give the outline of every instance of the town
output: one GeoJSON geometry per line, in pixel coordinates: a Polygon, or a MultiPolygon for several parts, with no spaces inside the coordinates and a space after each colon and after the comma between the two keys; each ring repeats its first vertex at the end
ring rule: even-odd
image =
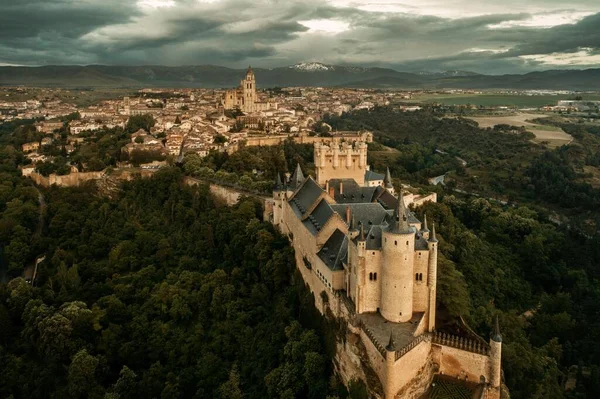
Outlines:
{"type": "MultiPolygon", "coordinates": [[[[302,87],[258,89],[260,83],[250,66],[237,89],[227,90],[201,89],[144,89],[120,98],[103,100],[88,106],[78,106],[57,95],[62,89],[38,89],[18,87],[3,90],[26,100],[18,101],[0,100],[0,121],[8,122],[19,119],[36,119],[34,140],[21,143],[22,150],[31,163],[22,169],[25,176],[39,170],[45,175],[100,171],[108,167],[154,169],[183,159],[186,154],[195,154],[203,158],[211,151],[232,153],[244,146],[278,145],[288,139],[301,143],[323,142],[328,137],[363,134],[368,141],[373,141],[370,132],[338,132],[322,120],[325,115],[341,115],[347,112],[386,106],[405,112],[417,111],[427,107],[452,114],[502,117],[519,111],[560,113],[573,112],[597,113],[600,101],[582,101],[581,95],[573,100],[553,100],[555,105],[513,107],[497,105],[485,106],[469,104],[456,106],[450,101],[461,96],[489,96],[482,92],[470,90],[453,90],[432,92],[337,88],[302,87]],[[117,129],[125,129],[130,120],[146,120],[130,135],[130,139],[108,163],[100,161],[90,153],[96,151],[99,140],[117,129]]],[[[531,98],[573,94],[565,91],[504,91],[494,94],[500,96],[515,95],[526,100],[531,98]]],[[[69,90],[69,96],[76,98],[77,90],[69,90]]]]}

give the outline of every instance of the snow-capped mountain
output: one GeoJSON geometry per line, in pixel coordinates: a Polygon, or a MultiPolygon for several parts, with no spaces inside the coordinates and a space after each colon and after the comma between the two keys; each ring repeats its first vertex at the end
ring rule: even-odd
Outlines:
{"type": "Polygon", "coordinates": [[[294,65],[289,66],[288,68],[300,71],[312,72],[321,71],[334,71],[335,67],[331,65],[327,65],[319,62],[302,62],[294,65]]]}
{"type": "Polygon", "coordinates": [[[420,75],[430,76],[443,77],[464,77],[480,75],[477,73],[469,71],[457,70],[449,70],[447,71],[435,72],[425,71],[421,71],[417,73],[420,75]]]}

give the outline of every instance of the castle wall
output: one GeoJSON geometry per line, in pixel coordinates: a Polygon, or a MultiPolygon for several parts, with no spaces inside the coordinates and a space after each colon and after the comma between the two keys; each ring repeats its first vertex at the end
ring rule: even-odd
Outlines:
{"type": "Polygon", "coordinates": [[[484,354],[476,353],[449,346],[436,344],[432,344],[432,355],[433,361],[439,365],[439,373],[462,380],[478,383],[482,375],[488,383],[489,381],[489,356],[484,354]]]}
{"type": "Polygon", "coordinates": [[[414,269],[413,278],[414,282],[413,289],[413,312],[426,312],[428,308],[428,270],[429,250],[426,251],[415,251],[414,258],[414,269]],[[417,280],[417,275],[423,279],[421,280],[417,280]]]}
{"type": "Polygon", "coordinates": [[[340,290],[345,289],[344,280],[344,270],[339,270],[332,272],[332,288],[335,290],[340,290]]]}
{"type": "MultiPolygon", "coordinates": [[[[388,369],[384,386],[387,398],[401,397],[396,395],[416,377],[421,378],[425,377],[419,375],[419,371],[424,368],[429,359],[429,354],[431,350],[431,341],[428,339],[423,339],[420,343],[397,360],[388,369]]],[[[390,355],[395,357],[395,354],[390,355]]]]}
{"type": "Polygon", "coordinates": [[[361,280],[364,284],[362,290],[363,293],[359,307],[360,313],[367,312],[376,312],[380,307],[381,291],[382,273],[381,269],[382,257],[381,251],[377,250],[366,250],[364,274],[361,276],[361,280]],[[372,272],[373,274],[373,280],[369,279],[372,272]]]}
{"type": "Polygon", "coordinates": [[[330,137],[325,137],[302,135],[298,136],[286,135],[269,135],[251,136],[247,137],[245,145],[248,146],[273,146],[281,144],[287,139],[291,139],[295,142],[301,144],[312,144],[316,143],[327,144],[332,143],[336,139],[342,138],[351,141],[357,141],[361,140],[365,137],[370,137],[371,133],[359,133],[355,134],[349,134],[330,137]]]}
{"type": "Polygon", "coordinates": [[[36,172],[33,172],[28,176],[33,179],[35,183],[44,187],[48,187],[52,185],[56,185],[60,187],[76,187],[88,181],[101,179],[104,175],[104,171],[99,171],[95,172],[77,172],[66,175],[60,175],[52,174],[47,177],[42,176],[36,172]]]}
{"type": "Polygon", "coordinates": [[[366,349],[366,353],[369,360],[369,364],[372,369],[383,384],[386,380],[386,362],[385,358],[373,342],[367,335],[362,328],[359,333],[361,340],[364,344],[366,349]]]}

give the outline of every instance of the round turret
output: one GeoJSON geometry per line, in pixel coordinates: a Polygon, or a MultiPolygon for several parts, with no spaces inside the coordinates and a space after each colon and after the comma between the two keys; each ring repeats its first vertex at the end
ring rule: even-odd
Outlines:
{"type": "Polygon", "coordinates": [[[501,384],[501,359],[502,337],[499,330],[499,326],[498,317],[496,316],[494,325],[494,329],[491,335],[490,340],[490,384],[495,388],[499,388],[501,384]]]}
{"type": "Polygon", "coordinates": [[[391,322],[407,322],[412,318],[413,304],[413,289],[414,253],[415,235],[408,225],[408,213],[405,207],[403,198],[400,196],[390,227],[382,233],[382,258],[381,301],[380,310],[383,317],[391,322]]]}

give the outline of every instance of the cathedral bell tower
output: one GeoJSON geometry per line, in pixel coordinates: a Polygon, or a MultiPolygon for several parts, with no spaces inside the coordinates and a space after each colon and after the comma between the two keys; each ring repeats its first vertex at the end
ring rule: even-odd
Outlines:
{"type": "Polygon", "coordinates": [[[249,65],[245,78],[241,81],[240,86],[241,84],[243,94],[242,111],[247,112],[255,112],[254,105],[257,100],[256,89],[256,82],[254,73],[251,67],[249,65]]]}

